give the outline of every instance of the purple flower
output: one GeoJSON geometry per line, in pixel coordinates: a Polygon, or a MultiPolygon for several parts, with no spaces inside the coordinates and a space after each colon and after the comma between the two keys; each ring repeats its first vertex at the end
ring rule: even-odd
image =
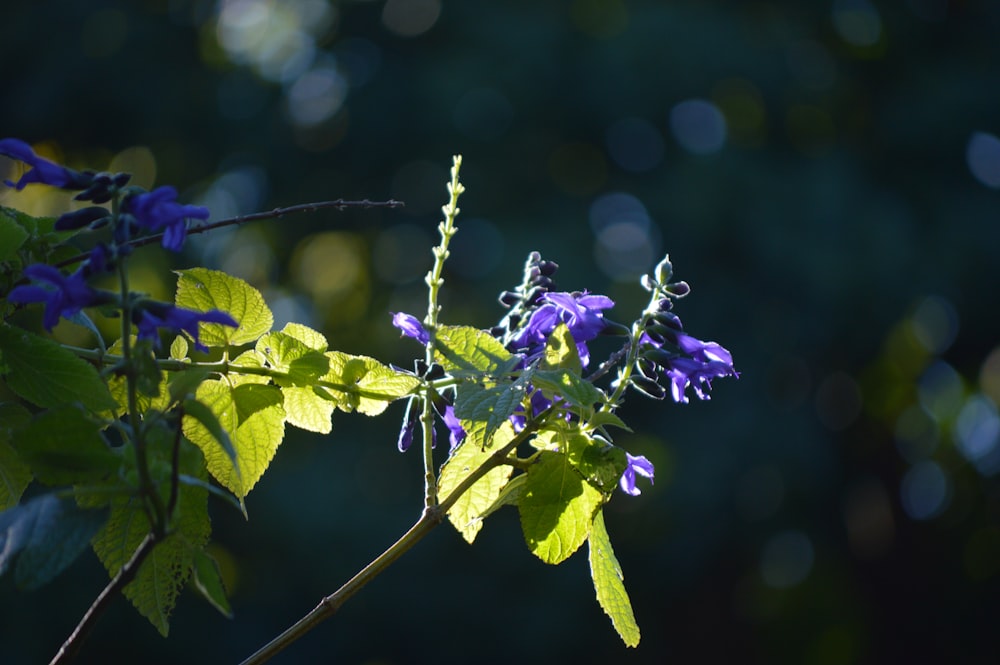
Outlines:
{"type": "MultiPolygon", "coordinates": [[[[739,377],[739,373],[734,369],[731,352],[715,342],[704,342],[682,332],[675,332],[674,337],[676,346],[686,355],[675,355],[665,352],[657,358],[655,353],[647,356],[659,365],[665,377],[669,380],[671,396],[678,403],[688,403],[687,388],[691,387],[700,400],[710,400],[711,379],[728,376],[739,377]]],[[[662,345],[644,332],[639,341],[640,348],[649,347],[660,349],[662,345]]]]}
{"type": "Polygon", "coordinates": [[[637,474],[650,480],[652,485],[654,474],[654,468],[652,463],[648,459],[643,456],[636,456],[626,453],[627,465],[620,479],[620,488],[626,493],[633,496],[641,495],[641,492],[636,485],[636,476],[637,474]]]}
{"type": "Polygon", "coordinates": [[[733,363],[731,353],[716,342],[704,342],[679,331],[676,335],[676,342],[679,348],[693,358],[704,363],[715,362],[721,362],[731,367],[733,363]]]}
{"type": "Polygon", "coordinates": [[[404,335],[415,339],[423,345],[427,345],[431,339],[428,331],[424,327],[420,321],[411,315],[401,312],[393,314],[392,324],[399,329],[404,335]]]}
{"type": "Polygon", "coordinates": [[[466,432],[461,425],[459,420],[455,414],[454,408],[451,404],[445,407],[442,418],[449,431],[450,452],[454,450],[466,437],[466,432]]]}
{"type": "Polygon", "coordinates": [[[139,225],[155,232],[163,230],[162,247],[176,252],[180,250],[186,237],[186,219],[206,220],[209,216],[209,209],[199,206],[180,204],[176,202],[177,190],[170,186],[162,186],[152,191],[127,197],[124,209],[133,215],[139,225]]]}
{"type": "Polygon", "coordinates": [[[549,336],[559,324],[565,323],[576,343],[583,367],[589,363],[589,353],[586,342],[596,338],[607,325],[603,317],[603,310],[613,307],[614,303],[610,298],[601,295],[577,294],[563,292],[548,292],[541,297],[545,304],[533,311],[528,322],[510,343],[509,347],[514,351],[526,350],[529,359],[541,352],[549,336]]]}
{"type": "Polygon", "coordinates": [[[136,308],[132,318],[138,329],[138,339],[151,339],[155,348],[159,348],[159,329],[163,329],[176,333],[183,331],[188,333],[194,341],[195,348],[205,353],[209,348],[200,343],[198,324],[202,322],[219,324],[236,327],[237,323],[230,315],[219,310],[200,312],[176,307],[165,303],[148,302],[136,308]]]}
{"type": "Polygon", "coordinates": [[[86,189],[93,179],[93,174],[83,173],[59,165],[37,155],[27,143],[18,139],[8,138],[0,140],[0,154],[25,163],[31,168],[21,176],[17,183],[8,180],[4,181],[6,185],[20,191],[29,183],[39,183],[67,189],[86,189]]]}
{"type": "Polygon", "coordinates": [[[48,264],[34,264],[24,269],[25,275],[35,281],[44,283],[49,286],[26,285],[14,288],[8,295],[8,301],[15,303],[45,302],[43,322],[45,329],[51,331],[61,317],[68,318],[80,312],[83,308],[106,302],[108,298],[107,294],[94,290],[86,284],[83,268],[68,276],[48,264]]]}
{"type": "Polygon", "coordinates": [[[400,452],[405,452],[412,444],[418,416],[417,412],[413,407],[415,400],[412,398],[408,400],[397,443],[397,446],[400,452]]]}

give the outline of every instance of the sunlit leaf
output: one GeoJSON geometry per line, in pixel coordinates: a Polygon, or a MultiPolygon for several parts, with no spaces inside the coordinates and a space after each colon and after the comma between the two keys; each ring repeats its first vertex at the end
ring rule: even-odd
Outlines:
{"type": "Polygon", "coordinates": [[[582,370],[581,362],[576,344],[566,324],[560,323],[547,338],[541,361],[542,368],[548,370],[565,370],[579,376],[582,370]]]}
{"type": "Polygon", "coordinates": [[[262,295],[245,281],[222,272],[203,268],[178,271],[179,276],[175,301],[178,306],[202,312],[217,309],[230,314],[239,324],[237,328],[211,323],[201,323],[199,327],[200,341],[208,347],[236,346],[252,342],[270,330],[273,323],[273,316],[262,295]]]}
{"type": "Polygon", "coordinates": [[[434,349],[435,361],[443,366],[446,371],[457,374],[466,373],[473,375],[494,375],[509,367],[512,355],[500,342],[485,331],[465,326],[440,326],[436,332],[434,349]]]}
{"type": "Polygon", "coordinates": [[[601,504],[604,498],[602,493],[585,481],[563,453],[543,451],[536,462],[529,467],[524,491],[518,503],[524,537],[530,551],[547,563],[556,564],[564,560],[577,550],[587,538],[594,512],[601,504]]]}
{"type": "MultiPolygon", "coordinates": [[[[448,518],[467,542],[472,543],[482,527],[481,515],[493,504],[510,478],[513,468],[507,465],[500,465],[489,471],[460,496],[448,511],[448,518]]],[[[441,469],[438,485],[439,500],[446,499],[457,486],[476,470],[493,454],[493,450],[483,450],[485,428],[481,426],[467,432],[466,438],[455,450],[441,469]]],[[[507,421],[496,433],[494,443],[500,448],[514,437],[513,427],[507,421]]]]}
{"type": "Polygon", "coordinates": [[[408,395],[420,384],[420,379],[415,376],[392,368],[370,357],[350,355],[335,351],[324,354],[329,359],[329,372],[322,378],[321,383],[332,395],[336,400],[338,408],[345,411],[356,410],[361,413],[372,416],[380,414],[392,401],[408,395]]]}
{"type": "Polygon", "coordinates": [[[636,647],[640,641],[640,631],[635,619],[629,598],[623,583],[624,577],[619,563],[613,551],[604,523],[602,510],[598,510],[594,515],[589,538],[589,562],[598,602],[612,621],[614,627],[625,644],[630,647],[636,647]]]}

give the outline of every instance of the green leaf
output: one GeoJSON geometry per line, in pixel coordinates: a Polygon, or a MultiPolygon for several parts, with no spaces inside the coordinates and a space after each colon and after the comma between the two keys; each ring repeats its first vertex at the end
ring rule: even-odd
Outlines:
{"type": "Polygon", "coordinates": [[[192,368],[175,374],[169,381],[168,392],[171,404],[183,401],[189,396],[194,394],[198,386],[209,376],[209,371],[204,368],[192,368]]]}
{"type": "Polygon", "coordinates": [[[328,349],[328,344],[327,340],[323,334],[302,324],[289,322],[285,325],[281,332],[300,341],[311,350],[324,352],[328,349]]]}
{"type": "Polygon", "coordinates": [[[16,452],[6,441],[0,440],[0,511],[4,511],[16,505],[24,491],[32,479],[32,475],[29,468],[19,457],[16,452]]]}
{"type": "Polygon", "coordinates": [[[322,352],[312,349],[302,341],[283,332],[274,332],[263,335],[257,342],[254,348],[272,368],[280,372],[288,373],[287,379],[279,379],[275,381],[282,385],[315,385],[318,380],[329,372],[331,362],[322,352]]]}
{"type": "Polygon", "coordinates": [[[68,406],[40,413],[28,426],[13,433],[12,442],[20,457],[30,468],[39,481],[52,485],[67,485],[100,480],[115,472],[121,466],[122,457],[109,448],[102,435],[98,424],[89,420],[78,408],[68,406]]]}
{"type": "Polygon", "coordinates": [[[209,408],[221,425],[228,433],[234,449],[238,466],[234,466],[231,456],[223,450],[214,437],[202,424],[192,417],[185,416],[183,423],[184,435],[202,450],[209,473],[221,484],[243,500],[264,473],[283,438],[285,415],[281,390],[277,387],[255,384],[243,384],[233,388],[223,381],[204,381],[196,393],[197,400],[209,408]]]}
{"type": "Polygon", "coordinates": [[[594,429],[610,427],[616,427],[624,430],[628,432],[633,432],[622,419],[612,412],[600,410],[594,413],[588,421],[588,425],[594,429]]]}
{"type": "Polygon", "coordinates": [[[238,328],[216,324],[201,323],[199,327],[200,341],[208,347],[237,346],[252,342],[270,330],[273,323],[273,316],[260,292],[242,280],[222,272],[201,268],[178,271],[179,276],[175,301],[178,306],[202,312],[217,309],[230,314],[239,324],[238,328]]]}
{"type": "Polygon", "coordinates": [[[528,468],[526,486],[518,504],[522,529],[529,550],[546,563],[557,564],[569,557],[587,538],[594,513],[605,499],[601,492],[586,482],[564,454],[542,450],[536,462],[528,468]]]}
{"type": "Polygon", "coordinates": [[[0,513],[0,575],[6,570],[16,555],[15,583],[21,588],[29,590],[38,588],[67,568],[86,548],[89,541],[107,519],[107,510],[81,510],[71,501],[61,500],[48,493],[35,498],[21,505],[0,513]]]}
{"type": "Polygon", "coordinates": [[[504,487],[494,502],[485,510],[481,513],[477,519],[483,520],[497,510],[506,505],[518,505],[526,485],[527,474],[521,474],[512,478],[504,487]]]}
{"type": "Polygon", "coordinates": [[[561,323],[553,330],[548,339],[541,360],[542,369],[551,370],[565,370],[579,376],[583,370],[576,343],[565,323],[561,323]]]}
{"type": "MultiPolygon", "coordinates": [[[[186,483],[179,483],[177,504],[169,535],[158,543],[140,567],[134,580],[125,587],[123,592],[141,614],[147,618],[165,638],[168,634],[169,618],[177,597],[190,575],[193,563],[193,552],[207,544],[210,531],[207,503],[208,492],[203,488],[186,483]]],[[[112,499],[110,519],[92,540],[93,549],[112,578],[129,559],[151,529],[142,502],[136,496],[112,499]]],[[[157,477],[162,496],[169,492],[170,446],[150,447],[151,466],[157,477]]],[[[182,445],[179,469],[182,475],[201,476],[205,473],[201,457],[191,446],[182,445]]]]}
{"type": "Polygon", "coordinates": [[[258,374],[241,374],[237,368],[243,367],[248,368],[263,368],[265,362],[263,356],[254,349],[249,349],[232,360],[229,365],[234,369],[227,376],[230,383],[234,386],[246,383],[262,384],[266,384],[270,382],[270,377],[258,374]]]}
{"type": "Polygon", "coordinates": [[[501,369],[508,370],[513,356],[501,343],[485,331],[465,326],[440,326],[436,332],[434,340],[434,360],[443,366],[446,371],[458,375],[465,374],[476,376],[499,374],[501,369]]]}
{"type": "Polygon", "coordinates": [[[486,427],[482,439],[482,447],[490,447],[494,433],[514,412],[525,396],[525,382],[519,381],[512,383],[504,383],[489,388],[473,383],[464,383],[458,387],[455,402],[455,414],[460,420],[483,423],[486,427]]]}
{"type": "Polygon", "coordinates": [[[94,367],[53,341],[4,324],[0,326],[0,373],[4,373],[7,386],[22,398],[39,406],[48,408],[75,402],[79,402],[92,411],[98,412],[114,408],[116,404],[104,382],[94,367]]]}
{"type": "Polygon", "coordinates": [[[9,403],[0,403],[0,512],[12,507],[17,504],[24,491],[32,479],[32,475],[30,469],[20,458],[17,453],[9,444],[13,432],[30,424],[32,418],[31,413],[20,404],[11,402],[9,403]]]}
{"type": "Polygon", "coordinates": [[[570,460],[583,476],[596,486],[602,489],[606,496],[610,496],[617,486],[622,474],[628,465],[625,451],[619,447],[598,441],[584,435],[580,434],[570,438],[569,452],[570,460]]]}
{"type": "Polygon", "coordinates": [[[335,405],[334,399],[319,388],[289,386],[282,388],[287,423],[309,431],[327,434],[332,430],[331,418],[335,405]]]}
{"type": "Polygon", "coordinates": [[[197,421],[209,434],[223,450],[237,473],[240,469],[236,466],[237,458],[237,453],[228,433],[222,426],[212,409],[195,398],[184,399],[183,406],[184,413],[197,421]]]}
{"type": "Polygon", "coordinates": [[[371,416],[380,414],[392,401],[408,395],[420,384],[420,379],[410,374],[396,370],[372,358],[365,356],[355,356],[335,351],[323,354],[329,359],[329,372],[321,379],[321,383],[331,394],[340,409],[349,412],[353,410],[371,416]]]}
{"type": "Polygon", "coordinates": [[[183,335],[177,335],[172,342],[170,348],[170,358],[176,360],[183,360],[188,357],[189,347],[187,340],[183,335]]]}
{"type": "MultiPolygon", "coordinates": [[[[507,483],[513,470],[510,465],[500,465],[490,470],[459,497],[449,509],[447,515],[452,524],[470,544],[474,541],[483,524],[481,519],[482,513],[491,507],[507,483]]],[[[484,427],[480,426],[467,432],[466,438],[456,449],[442,467],[438,482],[438,494],[440,499],[446,499],[456,487],[483,464],[493,453],[489,450],[484,450],[484,427]]],[[[501,447],[513,439],[515,434],[510,423],[506,422],[497,432],[494,438],[497,445],[501,447]]]]}
{"type": "Polygon", "coordinates": [[[7,261],[14,257],[18,251],[30,235],[23,225],[18,223],[12,212],[17,212],[5,207],[0,207],[0,261],[7,261]]]}
{"type": "Polygon", "coordinates": [[[564,370],[540,370],[535,372],[532,379],[534,386],[545,394],[550,400],[553,395],[559,395],[571,406],[588,410],[592,409],[594,404],[605,402],[605,394],[592,384],[571,371],[564,370]]]}
{"type": "Polygon", "coordinates": [[[623,583],[623,576],[620,565],[613,551],[604,523],[602,510],[598,510],[594,516],[589,538],[589,564],[599,604],[611,620],[615,629],[627,647],[636,647],[640,641],[640,630],[635,620],[631,604],[623,583]]]}
{"type": "Polygon", "coordinates": [[[193,583],[195,588],[215,609],[228,618],[232,618],[233,614],[227,598],[218,565],[215,559],[200,548],[193,553],[193,583]]]}

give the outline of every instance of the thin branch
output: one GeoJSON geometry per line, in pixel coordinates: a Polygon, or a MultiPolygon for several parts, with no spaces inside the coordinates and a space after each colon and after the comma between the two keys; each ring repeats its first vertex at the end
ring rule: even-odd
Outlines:
{"type": "Polygon", "coordinates": [[[397,541],[335,592],[325,598],[310,612],[244,661],[240,665],[259,665],[269,660],[325,620],[333,616],[346,601],[410,549],[443,520],[449,508],[474,484],[495,467],[506,463],[509,454],[538,430],[542,423],[555,411],[550,407],[543,411],[509,442],[486,459],[481,466],[467,476],[445,499],[435,506],[426,506],[418,521],[397,541]]]}
{"type": "Polygon", "coordinates": [[[133,580],[145,558],[151,553],[157,542],[156,538],[153,533],[149,533],[141,543],[132,556],[121,568],[115,576],[103,590],[88,609],[77,626],[61,647],[59,651],[51,661],[49,665],[59,665],[70,662],[75,658],[88,634],[114,598],[127,584],[133,580]]]}
{"type": "MultiPolygon", "coordinates": [[[[314,212],[325,209],[334,209],[341,211],[353,208],[394,208],[403,207],[406,203],[392,199],[383,201],[338,199],[327,201],[301,204],[243,215],[232,217],[208,224],[196,226],[187,229],[187,235],[201,234],[219,228],[254,221],[269,219],[276,219],[292,214],[314,212]]],[[[131,247],[138,247],[153,243],[161,240],[164,234],[157,233],[128,242],[131,247]]],[[[63,267],[77,263],[90,255],[85,253],[56,263],[55,267],[63,267]]]]}

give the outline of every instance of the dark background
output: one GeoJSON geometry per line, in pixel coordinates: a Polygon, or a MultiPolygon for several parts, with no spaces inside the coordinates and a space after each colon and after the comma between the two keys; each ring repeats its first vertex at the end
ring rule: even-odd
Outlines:
{"type": "MultiPolygon", "coordinates": [[[[275,662],[416,663],[517,662],[998,663],[1000,374],[996,301],[1000,167],[1000,5],[956,0],[791,2],[655,0],[327,2],[323,0],[122,2],[13,2],[1,21],[0,135],[21,138],[70,166],[135,170],[139,184],[175,184],[185,200],[210,206],[215,217],[333,198],[403,198],[406,209],[315,213],[196,238],[177,261],[150,247],[134,265],[140,287],[169,297],[168,268],[207,264],[242,276],[264,291],[278,322],[302,321],[327,333],[333,348],[409,365],[418,348],[389,325],[389,311],[424,312],[423,285],[452,153],[464,154],[462,213],[442,297],[444,322],[489,326],[502,314],[494,295],[518,283],[525,254],[535,249],[560,264],[559,287],[609,294],[617,303],[611,317],[627,323],[645,303],[635,278],[667,251],[694,293],[677,307],[689,333],[729,347],[742,378],[717,381],[712,401],[680,405],[632,400],[622,414],[637,432],[615,441],[656,463],[656,484],[637,498],[617,495],[606,517],[644,638],[637,650],[624,649],[593,597],[584,552],[551,569],[526,552],[513,509],[495,515],[471,548],[449,528],[441,528],[275,662]]],[[[420,456],[395,451],[400,405],[380,419],[337,413],[330,437],[291,432],[248,502],[249,523],[219,503],[212,504],[215,549],[230,586],[236,620],[226,621],[188,590],[181,595],[166,641],[122,599],[115,603],[86,645],[80,662],[207,663],[240,661],[292,623],[398,537],[420,514],[420,456]]],[[[107,579],[89,553],[49,587],[29,595],[0,580],[0,660],[17,664],[47,661],[107,579]]],[[[0,200],[36,212],[64,205],[45,187],[0,200]]]]}

